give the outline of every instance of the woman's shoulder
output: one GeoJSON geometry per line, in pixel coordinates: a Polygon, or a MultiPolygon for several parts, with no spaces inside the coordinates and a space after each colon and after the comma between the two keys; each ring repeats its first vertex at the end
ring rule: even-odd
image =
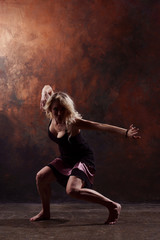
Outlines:
{"type": "Polygon", "coordinates": [[[79,134],[80,132],[80,130],[76,123],[76,121],[71,124],[70,125],[68,129],[67,129],[70,134],[71,137],[73,137],[79,134]]]}
{"type": "Polygon", "coordinates": [[[74,124],[77,128],[82,129],[88,129],[93,122],[90,121],[82,118],[77,118],[74,124]]]}

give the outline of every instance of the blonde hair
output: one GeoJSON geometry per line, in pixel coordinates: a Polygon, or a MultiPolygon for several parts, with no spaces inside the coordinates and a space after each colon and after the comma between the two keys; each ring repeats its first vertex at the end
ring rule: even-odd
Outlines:
{"type": "Polygon", "coordinates": [[[52,119],[52,114],[51,110],[52,104],[58,101],[60,104],[61,105],[66,109],[67,113],[66,118],[65,117],[64,121],[66,125],[68,130],[69,130],[70,125],[76,121],[76,119],[80,119],[83,117],[75,110],[75,106],[73,101],[69,95],[63,92],[56,92],[52,94],[47,101],[44,107],[44,108],[47,118],[52,119]]]}

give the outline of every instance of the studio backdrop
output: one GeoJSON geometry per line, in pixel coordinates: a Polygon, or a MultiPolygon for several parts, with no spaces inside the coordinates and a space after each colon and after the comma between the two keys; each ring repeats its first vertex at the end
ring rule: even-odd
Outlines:
{"type": "MultiPolygon", "coordinates": [[[[54,143],[49,140],[47,133],[48,121],[39,108],[41,89],[46,84],[54,85],[57,91],[63,91],[68,93],[76,103],[76,109],[82,114],[83,118],[127,128],[132,124],[140,128],[141,140],[135,141],[129,140],[122,136],[94,131],[82,131],[95,153],[97,169],[94,188],[116,201],[129,202],[159,201],[160,157],[159,151],[160,141],[160,66],[160,36],[159,32],[160,26],[160,1],[118,0],[36,0],[0,0],[0,202],[37,202],[39,198],[36,190],[35,179],[36,173],[58,155],[58,150],[54,143]]],[[[62,201],[71,200],[66,195],[64,189],[57,184],[52,185],[52,201],[62,201]]]]}

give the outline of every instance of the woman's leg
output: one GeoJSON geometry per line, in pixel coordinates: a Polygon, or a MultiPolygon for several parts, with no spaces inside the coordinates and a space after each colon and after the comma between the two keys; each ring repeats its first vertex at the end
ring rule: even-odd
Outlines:
{"type": "Polygon", "coordinates": [[[30,221],[32,221],[45,220],[50,219],[50,206],[51,188],[51,181],[52,183],[56,179],[51,168],[47,166],[46,166],[37,173],[36,180],[37,189],[41,198],[42,204],[42,210],[35,216],[30,219],[30,221]]]}
{"type": "Polygon", "coordinates": [[[106,222],[104,223],[108,224],[112,224],[116,223],[117,220],[121,210],[121,205],[107,198],[101,194],[96,191],[91,189],[83,188],[84,184],[83,181],[75,176],[70,176],[70,177],[67,184],[66,190],[67,194],[68,194],[73,197],[78,199],[85,200],[91,202],[100,204],[106,207],[109,211],[109,216],[106,222]]]}

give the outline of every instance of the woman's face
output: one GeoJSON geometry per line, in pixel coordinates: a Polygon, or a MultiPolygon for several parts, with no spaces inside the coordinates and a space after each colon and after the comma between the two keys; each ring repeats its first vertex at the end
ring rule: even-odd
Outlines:
{"type": "Polygon", "coordinates": [[[52,116],[55,120],[57,123],[62,124],[64,122],[67,112],[67,111],[64,106],[62,106],[57,100],[56,102],[52,104],[51,109],[52,116]]]}

